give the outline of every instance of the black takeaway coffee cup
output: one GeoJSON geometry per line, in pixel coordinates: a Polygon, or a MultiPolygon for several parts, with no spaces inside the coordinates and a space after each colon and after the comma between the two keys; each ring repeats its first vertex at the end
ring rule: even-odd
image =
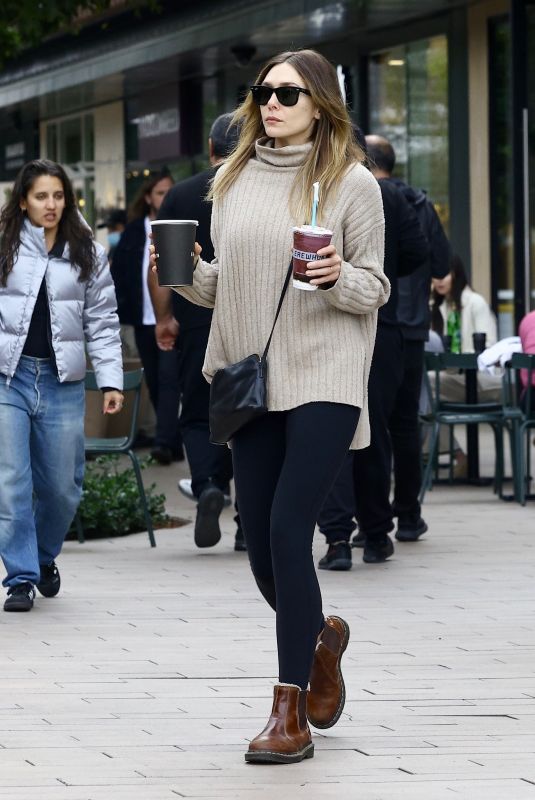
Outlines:
{"type": "Polygon", "coordinates": [[[158,284],[163,287],[192,285],[193,281],[194,259],[194,246],[198,220],[156,220],[151,223],[153,242],[157,256],[158,284]]]}

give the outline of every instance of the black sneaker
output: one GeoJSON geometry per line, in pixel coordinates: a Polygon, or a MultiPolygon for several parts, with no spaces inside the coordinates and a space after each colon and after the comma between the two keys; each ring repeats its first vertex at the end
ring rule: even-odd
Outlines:
{"type": "Polygon", "coordinates": [[[353,537],[351,541],[351,547],[358,548],[363,548],[365,543],[365,535],[359,530],[353,537]]]}
{"type": "Polygon", "coordinates": [[[388,535],[384,534],[383,536],[373,537],[367,537],[364,547],[363,560],[366,563],[381,563],[387,560],[394,552],[394,546],[392,541],[388,535]]]}
{"type": "Polygon", "coordinates": [[[234,550],[238,552],[247,552],[247,547],[242,529],[238,526],[235,536],[234,550]]]}
{"type": "Polygon", "coordinates": [[[61,583],[60,574],[56,564],[53,560],[49,565],[40,565],[40,579],[37,584],[37,588],[44,597],[50,598],[56,596],[59,592],[61,583]]]}
{"type": "Polygon", "coordinates": [[[151,457],[158,463],[161,465],[170,465],[173,460],[173,454],[172,449],[166,446],[160,445],[153,448],[150,452],[151,457]]]}
{"type": "Polygon", "coordinates": [[[195,524],[194,537],[195,544],[200,548],[211,547],[217,544],[221,538],[221,533],[219,525],[219,517],[224,505],[224,494],[220,489],[214,486],[209,486],[200,495],[197,507],[197,512],[195,524]]]}
{"type": "Polygon", "coordinates": [[[351,547],[348,541],[339,541],[329,545],[326,555],[319,561],[318,566],[321,569],[337,571],[346,571],[351,569],[352,563],[351,547]]]}
{"type": "Polygon", "coordinates": [[[23,612],[31,610],[34,604],[36,594],[34,586],[29,582],[24,582],[8,588],[7,597],[4,604],[4,611],[15,612],[23,612]]]}
{"type": "Polygon", "coordinates": [[[418,540],[420,536],[424,534],[428,530],[428,526],[421,516],[416,523],[410,522],[400,519],[398,521],[398,528],[395,535],[396,540],[403,542],[414,542],[418,540]]]}

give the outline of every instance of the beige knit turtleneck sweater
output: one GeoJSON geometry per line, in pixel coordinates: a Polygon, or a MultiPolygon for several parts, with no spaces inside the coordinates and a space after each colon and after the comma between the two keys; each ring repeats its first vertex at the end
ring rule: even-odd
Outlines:
{"type": "MultiPolygon", "coordinates": [[[[340,277],[331,289],[311,292],[289,287],[275,330],[268,356],[268,406],[271,411],[288,410],[310,402],[323,401],[355,405],[363,410],[351,448],[358,449],[369,445],[369,426],[367,408],[367,385],[376,332],[377,310],[389,298],[389,283],[383,272],[384,222],[381,194],[377,182],[364,166],[356,164],[348,170],[332,202],[323,209],[321,224],[333,230],[333,242],[343,259],[340,277]]],[[[311,149],[311,144],[274,149],[272,140],[262,139],[256,143],[256,157],[250,160],[229,191],[213,204],[211,235],[216,256],[211,265],[200,259],[194,273],[193,287],[175,288],[186,298],[199,305],[215,308],[203,371],[209,383],[216,370],[254,353],[261,354],[268,338],[291,255],[293,221],[289,209],[289,196],[296,173],[311,149]]]]}

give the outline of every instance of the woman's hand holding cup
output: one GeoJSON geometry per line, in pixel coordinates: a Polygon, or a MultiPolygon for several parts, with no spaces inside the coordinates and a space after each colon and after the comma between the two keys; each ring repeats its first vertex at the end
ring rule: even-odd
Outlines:
{"type": "MultiPolygon", "coordinates": [[[[156,275],[158,271],[157,266],[157,258],[158,258],[154,244],[150,244],[149,249],[149,263],[151,271],[156,275]]],[[[201,253],[203,248],[195,241],[194,248],[194,268],[196,267],[201,253]]],[[[152,234],[150,234],[150,238],[152,239],[152,234]]]]}
{"type": "Polygon", "coordinates": [[[326,283],[335,283],[340,275],[342,260],[336,249],[335,245],[331,244],[316,251],[323,258],[308,263],[307,268],[306,275],[310,277],[310,283],[314,285],[320,285],[326,283]]]}

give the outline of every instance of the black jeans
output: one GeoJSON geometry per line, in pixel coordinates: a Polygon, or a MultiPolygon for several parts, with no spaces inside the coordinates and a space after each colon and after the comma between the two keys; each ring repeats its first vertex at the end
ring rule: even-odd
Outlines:
{"type": "Polygon", "coordinates": [[[357,518],[360,530],[366,536],[381,536],[393,529],[390,495],[392,460],[392,448],[389,427],[397,400],[397,394],[403,379],[403,360],[404,346],[402,334],[398,328],[379,324],[370,372],[368,388],[368,404],[371,433],[370,447],[348,454],[337,480],[318,518],[320,531],[326,535],[329,543],[349,538],[354,529],[353,516],[357,518]]]}
{"type": "Polygon", "coordinates": [[[204,326],[185,330],[180,336],[180,360],[179,364],[182,394],[182,402],[180,418],[180,427],[191,473],[193,494],[198,498],[203,490],[210,482],[223,490],[228,491],[228,485],[232,477],[232,456],[228,447],[212,444],[209,440],[209,425],[208,416],[210,387],[203,375],[202,370],[210,327],[204,326]]]}
{"type": "Polygon", "coordinates": [[[348,450],[358,422],[359,408],[342,404],[315,402],[284,412],[271,412],[241,429],[233,439],[232,448],[235,481],[241,520],[253,574],[263,596],[276,612],[276,621],[280,682],[295,684],[305,689],[308,683],[317,637],[323,623],[321,595],[312,557],[312,542],[317,516],[348,450]]]}
{"type": "Polygon", "coordinates": [[[395,489],[394,494],[393,513],[405,527],[416,527],[422,509],[418,499],[421,486],[421,448],[419,426],[419,402],[424,365],[424,341],[404,340],[403,378],[397,394],[395,406],[390,419],[389,427],[391,438],[394,462],[395,489]]]}
{"type": "Polygon", "coordinates": [[[144,375],[152,404],[156,414],[156,426],[155,445],[168,447],[176,454],[182,449],[182,443],[178,417],[180,396],[178,367],[178,354],[177,350],[163,351],[158,348],[155,337],[155,326],[151,325],[134,326],[136,344],[144,370],[144,375]]]}

